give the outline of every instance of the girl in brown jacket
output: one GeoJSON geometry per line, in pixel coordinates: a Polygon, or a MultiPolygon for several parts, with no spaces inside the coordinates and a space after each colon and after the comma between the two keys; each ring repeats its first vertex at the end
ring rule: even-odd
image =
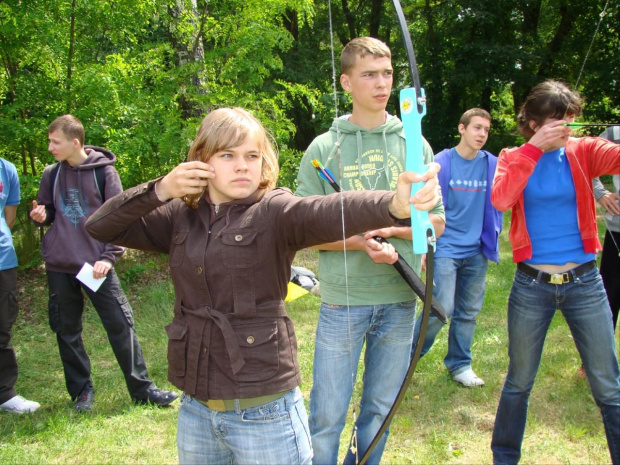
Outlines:
{"type": "Polygon", "coordinates": [[[166,328],[169,337],[168,356],[170,381],[184,392],[179,415],[177,442],[180,463],[311,463],[312,455],[307,416],[299,386],[301,382],[294,329],[283,305],[295,253],[302,248],[343,238],[342,222],[347,227],[343,237],[400,223],[399,219],[410,217],[410,203],[420,210],[430,210],[438,201],[435,163],[424,176],[408,172],[401,174],[396,192],[378,191],[346,192],[329,196],[296,197],[287,189],[275,188],[278,172],[277,155],[263,126],[246,110],[221,108],[205,116],[188,155],[188,162],[180,164],[164,177],[132,188],[105,203],[88,221],[87,230],[96,239],[129,247],[169,254],[170,269],[176,296],[173,321],[166,328]],[[411,182],[427,182],[414,198],[410,198],[411,182]]]}

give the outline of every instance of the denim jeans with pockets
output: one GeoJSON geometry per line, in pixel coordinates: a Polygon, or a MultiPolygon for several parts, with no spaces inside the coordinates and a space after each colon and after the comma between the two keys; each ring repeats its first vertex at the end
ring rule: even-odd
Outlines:
{"type": "Polygon", "coordinates": [[[263,405],[242,410],[221,412],[212,410],[197,400],[185,394],[182,395],[178,421],[177,444],[180,465],[193,464],[248,464],[252,463],[269,465],[276,464],[312,464],[312,452],[306,411],[302,394],[299,388],[295,388],[276,400],[263,405]]]}
{"type": "Polygon", "coordinates": [[[542,283],[538,278],[531,277],[517,269],[508,303],[509,365],[496,416],[491,447],[495,465],[515,464],[519,462],[527,415],[529,397],[539,366],[545,338],[556,309],[560,309],[568,325],[581,358],[594,399],[601,412],[609,449],[613,464],[620,465],[620,377],[610,310],[599,271],[595,267],[569,283],[559,284],[542,283]]]}
{"type": "MultiPolygon", "coordinates": [[[[317,327],[313,373],[313,385],[310,398],[310,421],[315,465],[337,464],[341,432],[345,425],[359,360],[364,342],[366,346],[364,362],[363,388],[360,408],[356,410],[357,439],[359,455],[364,453],[387,415],[403,380],[408,366],[415,314],[415,301],[392,304],[347,307],[322,303],[317,327]]],[[[379,463],[388,437],[388,428],[369,458],[368,464],[379,463]]],[[[355,463],[355,457],[349,450],[344,463],[355,463]]]]}
{"type": "MultiPolygon", "coordinates": [[[[448,351],[444,359],[444,363],[452,375],[470,367],[472,358],[471,348],[476,324],[476,317],[480,313],[483,303],[485,291],[485,283],[488,266],[488,259],[480,253],[471,257],[461,259],[445,258],[435,258],[434,289],[433,293],[440,303],[451,320],[449,324],[448,345],[448,351]]],[[[437,335],[444,325],[438,318],[431,314],[428,327],[421,354],[426,354],[433,344],[437,335]]],[[[421,316],[417,319],[414,331],[414,342],[420,331],[421,316]]],[[[416,347],[412,346],[412,356],[416,347]]]]}

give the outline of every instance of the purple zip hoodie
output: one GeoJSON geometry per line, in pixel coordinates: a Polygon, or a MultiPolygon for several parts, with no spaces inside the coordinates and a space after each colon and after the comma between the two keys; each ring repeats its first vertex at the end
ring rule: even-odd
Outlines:
{"type": "Polygon", "coordinates": [[[46,206],[47,218],[45,224],[35,223],[39,225],[51,225],[44,237],[42,244],[42,254],[47,270],[73,274],[77,274],[86,261],[92,265],[97,261],[106,260],[114,265],[123,254],[125,249],[119,246],[103,243],[91,238],[85,229],[86,220],[103,204],[95,174],[95,168],[105,165],[105,199],[111,198],[123,191],[119,176],[114,166],[117,157],[111,152],[100,147],[84,146],[87,157],[81,165],[71,166],[65,161],[61,162],[53,186],[50,185],[53,165],[47,166],[43,173],[38,194],[38,203],[46,206]]]}

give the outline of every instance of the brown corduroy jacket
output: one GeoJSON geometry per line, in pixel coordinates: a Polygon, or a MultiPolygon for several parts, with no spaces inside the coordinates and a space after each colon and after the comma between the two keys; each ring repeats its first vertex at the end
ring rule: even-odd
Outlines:
{"type": "Polygon", "coordinates": [[[173,321],[166,327],[169,339],[168,352],[169,380],[186,393],[201,400],[257,397],[289,390],[301,383],[297,354],[297,344],[292,321],[287,315],[284,305],[294,254],[302,248],[342,239],[342,213],[347,237],[373,229],[402,224],[389,214],[388,206],[394,192],[378,191],[344,192],[342,206],[340,194],[297,198],[288,189],[276,189],[269,192],[259,191],[249,198],[220,205],[217,211],[206,196],[201,199],[196,210],[189,208],[178,198],[163,204],[158,200],[151,181],[123,192],[104,204],[87,222],[87,231],[98,240],[133,248],[169,254],[169,263],[176,296],[173,321]]]}

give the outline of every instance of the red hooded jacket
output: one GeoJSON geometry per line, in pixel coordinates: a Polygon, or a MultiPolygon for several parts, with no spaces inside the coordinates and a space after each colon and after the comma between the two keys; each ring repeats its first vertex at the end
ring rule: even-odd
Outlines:
{"type": "MultiPolygon", "coordinates": [[[[620,145],[601,138],[585,137],[569,139],[566,145],[566,152],[576,192],[578,222],[585,252],[596,253],[602,249],[598,236],[595,201],[592,189],[592,179],[604,174],[620,174],[620,145]]],[[[500,211],[512,209],[511,226],[509,235],[513,253],[513,262],[520,262],[532,257],[532,247],[525,220],[523,191],[543,152],[537,146],[527,143],[520,147],[511,149],[504,149],[500,154],[491,194],[492,205],[500,211]]],[[[552,214],[552,205],[549,212],[552,214]]]]}

